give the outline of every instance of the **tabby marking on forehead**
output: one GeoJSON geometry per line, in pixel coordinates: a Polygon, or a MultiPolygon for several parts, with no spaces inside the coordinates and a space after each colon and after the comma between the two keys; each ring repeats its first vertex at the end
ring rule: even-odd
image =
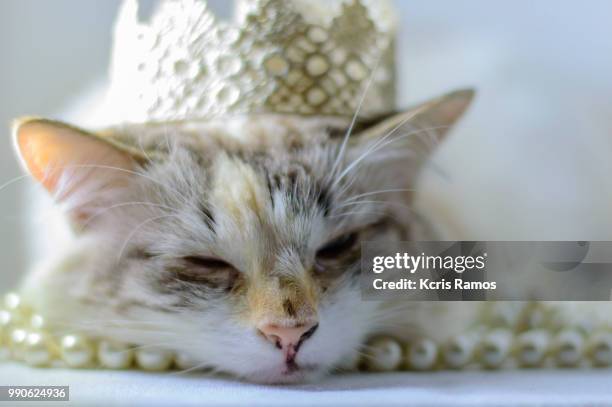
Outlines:
{"type": "Polygon", "coordinates": [[[220,154],[216,160],[213,169],[214,177],[214,182],[211,194],[218,205],[228,211],[234,219],[237,224],[246,222],[249,214],[253,214],[256,218],[262,219],[265,217],[268,207],[266,198],[267,194],[263,186],[265,184],[250,166],[242,161],[232,158],[226,154],[220,154]]]}

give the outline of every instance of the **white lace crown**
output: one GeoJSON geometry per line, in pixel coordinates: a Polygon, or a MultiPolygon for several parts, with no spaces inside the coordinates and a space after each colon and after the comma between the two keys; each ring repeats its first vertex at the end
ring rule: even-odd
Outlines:
{"type": "Polygon", "coordinates": [[[395,97],[393,44],[395,29],[392,9],[388,0],[338,0],[332,1],[310,0],[244,0],[236,2],[236,14],[234,23],[218,20],[202,0],[163,0],[147,24],[139,22],[138,0],[124,0],[117,22],[111,74],[109,101],[121,120],[127,122],[154,122],[200,120],[231,114],[274,113],[307,115],[352,116],[361,103],[360,116],[374,115],[393,110],[395,97]]]}

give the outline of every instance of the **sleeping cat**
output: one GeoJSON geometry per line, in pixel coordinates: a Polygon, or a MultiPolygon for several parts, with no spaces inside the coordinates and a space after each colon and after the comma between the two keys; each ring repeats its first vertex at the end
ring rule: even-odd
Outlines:
{"type": "Polygon", "coordinates": [[[209,121],[125,126],[92,133],[58,122],[33,117],[17,122],[14,129],[15,146],[24,166],[54,198],[74,234],[69,249],[57,253],[34,270],[23,283],[23,295],[61,331],[78,330],[92,335],[175,351],[192,359],[196,364],[258,382],[285,383],[314,379],[334,369],[353,367],[366,338],[381,331],[405,338],[423,334],[442,340],[464,328],[476,311],[476,305],[448,306],[443,303],[391,303],[362,301],[359,287],[360,243],[367,240],[380,244],[423,236],[427,228],[411,205],[418,173],[431,153],[469,105],[474,92],[467,90],[455,92],[400,113],[366,121],[270,114],[222,118],[209,121]]]}

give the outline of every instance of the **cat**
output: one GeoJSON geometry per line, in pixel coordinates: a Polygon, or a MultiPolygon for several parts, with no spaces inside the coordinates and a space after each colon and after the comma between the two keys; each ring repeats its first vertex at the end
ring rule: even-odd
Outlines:
{"type": "MultiPolygon", "coordinates": [[[[360,243],[367,240],[378,244],[424,236],[428,228],[411,205],[418,176],[437,146],[469,106],[475,92],[464,89],[389,116],[364,120],[267,114],[230,117],[204,121],[119,126],[93,133],[56,121],[25,117],[14,125],[14,142],[23,166],[54,199],[71,230],[71,243],[40,264],[24,279],[22,294],[61,332],[77,331],[139,345],[158,347],[186,355],[197,364],[247,380],[265,383],[290,383],[314,380],[333,370],[354,367],[366,338],[383,331],[405,339],[425,334],[441,340],[464,329],[477,312],[474,303],[456,307],[441,303],[401,303],[362,301],[359,287],[360,243]]],[[[45,236],[53,248],[55,236],[45,236]]]]}

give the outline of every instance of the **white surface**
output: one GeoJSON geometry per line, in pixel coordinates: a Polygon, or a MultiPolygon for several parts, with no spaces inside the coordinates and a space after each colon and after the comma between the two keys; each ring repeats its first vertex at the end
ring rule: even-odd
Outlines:
{"type": "Polygon", "coordinates": [[[134,371],[91,371],[31,369],[20,365],[0,364],[0,385],[70,385],[71,405],[213,405],[231,406],[235,405],[264,406],[390,406],[410,405],[433,406],[612,406],[612,370],[532,370],[489,372],[450,372],[428,373],[360,374],[330,377],[317,384],[293,386],[263,386],[198,375],[179,375],[175,373],[149,373],[134,371]]]}

